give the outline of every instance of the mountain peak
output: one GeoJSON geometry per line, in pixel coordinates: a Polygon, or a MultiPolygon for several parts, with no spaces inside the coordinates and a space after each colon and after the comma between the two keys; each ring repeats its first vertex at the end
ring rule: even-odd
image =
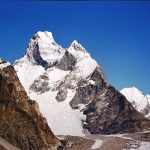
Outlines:
{"type": "Polygon", "coordinates": [[[56,43],[51,32],[45,31],[39,31],[35,34],[34,34],[29,43],[29,45],[26,51],[25,59],[27,58],[27,61],[25,60],[27,62],[29,61],[30,62],[33,64],[42,65],[42,66],[46,66],[46,69],[48,66],[52,66],[55,63],[61,58],[64,53],[65,50],[59,45],[56,43]]]}
{"type": "Polygon", "coordinates": [[[138,88],[134,87],[128,87],[130,88],[125,88],[121,90],[121,93],[125,93],[138,94],[144,95],[138,88]]]}
{"type": "Polygon", "coordinates": [[[129,87],[131,88],[125,88],[120,91],[127,99],[129,101],[130,101],[134,108],[136,109],[140,112],[146,116],[144,117],[149,117],[150,119],[150,96],[148,95],[143,94],[143,92],[141,92],[138,88],[134,87],[129,87]]]}
{"type": "Polygon", "coordinates": [[[52,33],[47,31],[39,31],[33,36],[33,40],[34,39],[42,40],[46,42],[50,42],[50,41],[54,42],[54,39],[52,33]]]}
{"type": "Polygon", "coordinates": [[[74,41],[70,44],[73,45],[78,45],[80,44],[76,41],[78,40],[72,40],[74,41]]]}
{"type": "Polygon", "coordinates": [[[74,50],[81,51],[85,52],[85,50],[83,46],[76,41],[78,40],[74,40],[71,44],[69,48],[69,50],[73,50],[72,49],[74,50]]]}

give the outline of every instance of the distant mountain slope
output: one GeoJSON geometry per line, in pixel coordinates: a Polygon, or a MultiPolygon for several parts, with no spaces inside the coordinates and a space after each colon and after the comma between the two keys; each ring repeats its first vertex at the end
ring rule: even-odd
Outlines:
{"type": "Polygon", "coordinates": [[[36,99],[39,104],[41,111],[48,121],[49,125],[56,134],[69,135],[84,135],[85,132],[110,134],[111,133],[119,133],[132,132],[146,130],[150,127],[150,121],[145,118],[133,108],[133,107],[126,99],[126,98],[113,87],[108,84],[101,66],[97,64],[97,63],[83,47],[83,46],[76,41],[73,41],[69,47],[65,49],[58,45],[55,41],[51,33],[46,31],[44,32],[38,31],[31,39],[28,47],[24,56],[15,62],[14,66],[21,82],[25,88],[28,94],[32,99],[36,99]]]}
{"type": "MultiPolygon", "coordinates": [[[[39,109],[38,104],[34,101],[30,100],[22,85],[21,85],[14,68],[13,67],[13,66],[1,59],[0,60],[0,115],[1,113],[0,122],[0,137],[1,137],[13,145],[19,148],[19,149],[34,150],[39,150],[43,149],[47,150],[50,149],[55,150],[61,145],[60,141],[56,138],[48,126],[48,125],[45,119],[39,111],[39,109]]],[[[5,143],[2,143],[3,146],[7,146],[11,147],[11,145],[7,145],[6,141],[5,143]]]]}
{"type": "Polygon", "coordinates": [[[140,91],[136,88],[134,87],[130,87],[132,88],[125,88],[120,91],[134,107],[136,109],[143,114],[150,119],[150,95],[145,95],[140,91]]]}

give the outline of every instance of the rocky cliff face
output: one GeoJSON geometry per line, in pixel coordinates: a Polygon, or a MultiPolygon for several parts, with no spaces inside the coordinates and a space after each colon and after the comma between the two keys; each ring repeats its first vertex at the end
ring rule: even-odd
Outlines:
{"type": "Polygon", "coordinates": [[[72,71],[74,68],[76,61],[74,57],[73,57],[67,50],[61,59],[60,62],[56,64],[56,68],[57,67],[60,69],[65,71],[70,70],[72,71]]]}
{"type": "Polygon", "coordinates": [[[83,126],[86,128],[92,133],[112,134],[119,133],[130,133],[134,132],[141,131],[144,129],[149,129],[149,124],[150,122],[146,119],[132,107],[132,105],[126,100],[124,96],[119,93],[116,89],[110,86],[105,89],[105,95],[104,93],[101,97],[101,94],[97,94],[94,101],[91,102],[84,111],[84,112],[87,116],[85,125],[83,126]]]}
{"type": "Polygon", "coordinates": [[[70,102],[71,107],[75,109],[78,109],[83,103],[85,106],[82,112],[86,115],[86,119],[83,125],[83,127],[93,134],[108,134],[123,133],[127,133],[139,131],[142,131],[144,128],[147,129],[150,127],[149,123],[150,123],[146,118],[144,118],[142,114],[138,113],[122,94],[119,92],[113,87],[107,84],[105,77],[102,70],[98,66],[90,77],[89,76],[90,80],[91,81],[95,82],[91,84],[91,83],[87,84],[87,81],[86,81],[79,83],[77,90],[76,88],[76,93],[72,100],[70,102]]]}
{"type": "Polygon", "coordinates": [[[13,66],[12,66],[4,61],[1,61],[0,64],[0,115],[1,113],[0,122],[0,136],[7,141],[17,147],[21,149],[26,149],[26,150],[30,149],[37,150],[46,149],[44,150],[52,149],[56,150],[61,144],[57,138],[55,137],[50,128],[49,128],[46,120],[39,111],[39,109],[38,104],[34,101],[30,100],[25,91],[22,85],[21,85],[13,66]]]}
{"type": "MultiPolygon", "coordinates": [[[[149,129],[150,125],[150,121],[145,118],[140,113],[136,111],[123,95],[119,92],[106,81],[106,78],[101,66],[97,64],[95,60],[92,59],[90,55],[77,41],[73,41],[69,48],[60,50],[58,47],[44,49],[39,47],[38,51],[42,53],[48,52],[45,60],[48,63],[53,61],[52,56],[56,54],[58,57],[58,50],[60,51],[59,56],[53,65],[48,68],[42,67],[41,65],[33,63],[28,59],[26,55],[15,63],[15,68],[20,79],[20,80],[24,86],[27,91],[29,96],[38,100],[39,105],[42,112],[46,117],[49,122],[49,124],[52,128],[57,134],[83,135],[87,131],[91,133],[104,133],[104,134],[132,132],[141,131],[149,129]],[[34,75],[29,75],[33,70],[37,73],[34,75]],[[49,121],[52,119],[53,123],[49,121]],[[61,125],[62,130],[59,129],[61,125]],[[43,100],[39,99],[43,98],[43,100]],[[51,110],[53,113],[52,115],[51,110]]],[[[45,32],[39,32],[43,35],[33,40],[39,43],[39,39],[40,37],[40,42],[53,47],[52,43],[48,41],[45,41],[45,32]]],[[[34,48],[30,48],[26,50],[29,53],[34,51],[34,48]]],[[[30,43],[31,47],[32,47],[32,42],[30,43]]]]}

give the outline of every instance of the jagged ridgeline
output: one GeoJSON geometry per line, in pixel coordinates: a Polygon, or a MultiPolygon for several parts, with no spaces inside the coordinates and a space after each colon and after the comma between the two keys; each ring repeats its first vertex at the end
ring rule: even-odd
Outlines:
{"type": "Polygon", "coordinates": [[[10,149],[38,150],[44,149],[45,150],[56,150],[56,149],[61,147],[61,143],[60,142],[55,136],[52,132],[48,125],[46,120],[39,111],[38,103],[30,99],[25,91],[18,78],[15,70],[14,67],[7,62],[1,59],[0,60],[0,149],[7,149],[12,150],[10,149]]]}
{"type": "Polygon", "coordinates": [[[90,54],[77,41],[73,41],[69,47],[70,48],[63,48],[55,42],[51,32],[37,32],[31,39],[28,47],[24,56],[15,62],[14,66],[20,80],[27,92],[29,97],[37,100],[41,111],[46,118],[50,127],[51,127],[55,134],[68,135],[84,135],[85,133],[100,134],[98,133],[107,134],[124,133],[148,130],[150,127],[150,121],[141,114],[137,112],[126,98],[106,81],[106,78],[101,66],[95,60],[91,58],[90,54]]]}

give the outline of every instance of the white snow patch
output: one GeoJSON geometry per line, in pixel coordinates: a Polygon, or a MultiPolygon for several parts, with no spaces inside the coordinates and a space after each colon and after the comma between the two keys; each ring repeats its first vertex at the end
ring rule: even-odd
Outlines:
{"type": "Polygon", "coordinates": [[[43,31],[38,31],[35,35],[39,37],[37,38],[39,38],[45,41],[45,42],[54,41],[54,39],[52,33],[47,31],[41,32],[43,31]]]}
{"type": "Polygon", "coordinates": [[[109,135],[105,135],[109,137],[109,136],[112,137],[117,137],[130,140],[134,140],[130,137],[127,137],[126,134],[111,134],[109,135]]]}
{"type": "Polygon", "coordinates": [[[96,149],[101,147],[103,143],[103,141],[98,139],[95,139],[95,141],[93,145],[92,144],[91,149],[96,149]]]}
{"type": "Polygon", "coordinates": [[[91,80],[89,80],[89,83],[94,85],[95,83],[95,81],[91,80]]]}
{"type": "Polygon", "coordinates": [[[62,80],[66,75],[70,73],[70,71],[65,71],[58,69],[54,67],[49,69],[45,72],[47,73],[49,78],[49,82],[50,84],[55,82],[59,80],[62,80]]]}
{"type": "Polygon", "coordinates": [[[140,148],[139,146],[138,150],[150,150],[150,142],[143,142],[143,140],[140,144],[140,148]]]}
{"type": "Polygon", "coordinates": [[[0,69],[3,70],[1,69],[8,67],[6,66],[12,65],[8,62],[0,64],[0,69]]]}
{"type": "Polygon", "coordinates": [[[56,94],[57,96],[57,92],[49,92],[42,94],[38,95],[34,93],[31,93],[30,96],[32,99],[36,99],[39,105],[40,109],[40,110],[44,116],[47,120],[49,125],[53,132],[57,135],[69,135],[80,136],[84,136],[83,130],[82,127],[82,119],[85,119],[85,117],[82,112],[81,112],[78,110],[73,110],[70,105],[69,103],[72,98],[74,97],[75,91],[69,90],[68,91],[67,98],[66,100],[62,102],[57,102],[55,99],[56,94]]]}

